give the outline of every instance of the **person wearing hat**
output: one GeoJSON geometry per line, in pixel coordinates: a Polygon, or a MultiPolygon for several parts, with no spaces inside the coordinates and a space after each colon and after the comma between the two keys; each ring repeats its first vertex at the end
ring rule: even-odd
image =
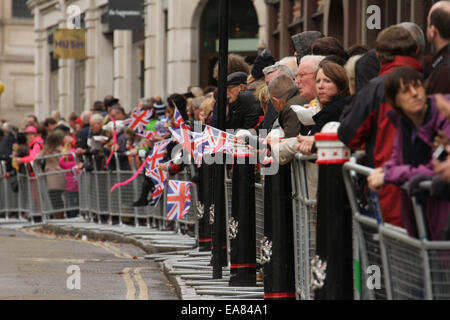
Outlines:
{"type": "Polygon", "coordinates": [[[312,51],[311,52],[312,45],[315,41],[316,40],[320,38],[323,38],[324,36],[321,32],[317,31],[305,31],[292,36],[291,39],[292,39],[295,51],[294,55],[297,57],[298,61],[300,61],[304,56],[309,55],[310,55],[312,51]]]}
{"type": "Polygon", "coordinates": [[[25,130],[24,132],[26,136],[28,145],[29,145],[29,152],[28,156],[22,157],[15,157],[14,160],[17,164],[25,164],[30,162],[34,160],[37,155],[41,150],[43,147],[44,143],[43,139],[39,136],[38,135],[37,129],[33,126],[28,126],[25,130]]]}
{"type": "MultiPolygon", "coordinates": [[[[246,85],[248,75],[244,72],[235,72],[227,76],[227,100],[226,129],[247,129],[254,128],[258,123],[259,117],[263,113],[253,93],[247,90],[246,85]]],[[[212,126],[217,126],[217,119],[218,105],[216,104],[213,111],[212,122],[212,126]]]]}

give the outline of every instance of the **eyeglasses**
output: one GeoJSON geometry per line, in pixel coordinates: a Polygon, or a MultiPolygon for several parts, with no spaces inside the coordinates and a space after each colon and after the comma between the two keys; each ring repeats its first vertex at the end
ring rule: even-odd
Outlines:
{"type": "Polygon", "coordinates": [[[304,77],[308,75],[314,74],[314,72],[310,72],[308,73],[298,73],[296,77],[297,78],[299,79],[304,77]]]}

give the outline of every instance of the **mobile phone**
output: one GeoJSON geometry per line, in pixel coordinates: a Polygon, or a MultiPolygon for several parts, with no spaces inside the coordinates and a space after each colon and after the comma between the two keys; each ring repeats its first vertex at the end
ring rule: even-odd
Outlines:
{"type": "Polygon", "coordinates": [[[441,145],[440,145],[433,154],[433,159],[437,160],[441,162],[443,162],[447,159],[448,155],[448,153],[446,150],[445,146],[441,145]]]}

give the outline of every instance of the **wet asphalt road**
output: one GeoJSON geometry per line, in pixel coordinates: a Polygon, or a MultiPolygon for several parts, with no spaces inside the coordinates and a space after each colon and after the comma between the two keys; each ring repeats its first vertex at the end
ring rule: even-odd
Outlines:
{"type": "Polygon", "coordinates": [[[177,300],[176,292],[166,279],[156,262],[142,258],[145,254],[142,250],[132,245],[76,239],[67,237],[44,233],[38,229],[31,229],[9,230],[0,228],[0,300],[9,300],[177,300]]]}

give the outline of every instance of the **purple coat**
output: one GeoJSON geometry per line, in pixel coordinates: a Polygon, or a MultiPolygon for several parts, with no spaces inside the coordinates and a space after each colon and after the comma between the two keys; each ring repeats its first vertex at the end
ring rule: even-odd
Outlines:
{"type": "MultiPolygon", "coordinates": [[[[403,150],[403,133],[399,129],[394,140],[393,153],[390,160],[383,166],[385,170],[385,183],[391,183],[400,186],[416,175],[423,174],[430,176],[434,175],[434,168],[432,158],[429,163],[423,164],[416,167],[404,163],[403,150]]],[[[431,233],[431,240],[437,241],[442,239],[442,233],[448,221],[450,210],[450,202],[428,199],[427,204],[426,217],[428,226],[431,233]]],[[[430,120],[419,128],[417,135],[420,139],[431,147],[438,130],[442,130],[450,138],[450,123],[439,111],[436,106],[436,101],[434,96],[429,96],[430,100],[431,116],[430,120]]],[[[402,191],[402,223],[410,235],[417,238],[417,231],[411,199],[406,191],[402,191]]],[[[391,111],[388,115],[392,123],[398,128],[400,117],[395,111],[391,111]]],[[[450,95],[446,95],[445,98],[450,101],[450,95]]]]}

